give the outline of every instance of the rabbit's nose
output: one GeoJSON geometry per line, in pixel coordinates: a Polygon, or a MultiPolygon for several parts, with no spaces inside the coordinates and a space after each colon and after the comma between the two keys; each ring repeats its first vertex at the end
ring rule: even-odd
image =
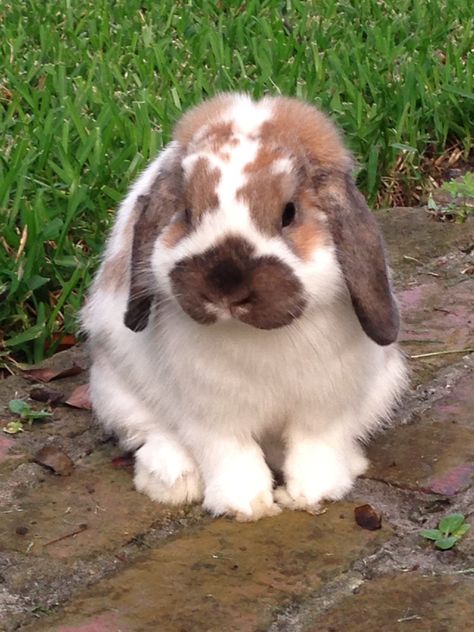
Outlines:
{"type": "Polygon", "coordinates": [[[218,293],[222,298],[226,298],[231,303],[240,302],[246,299],[250,292],[247,286],[244,271],[232,259],[225,259],[218,262],[210,271],[207,276],[207,281],[210,287],[213,291],[218,293]]]}

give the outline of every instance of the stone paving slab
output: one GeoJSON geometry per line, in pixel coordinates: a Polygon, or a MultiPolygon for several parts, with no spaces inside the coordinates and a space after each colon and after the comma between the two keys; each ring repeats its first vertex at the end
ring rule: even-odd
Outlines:
{"type": "Polygon", "coordinates": [[[62,477],[46,471],[39,485],[18,496],[16,504],[17,511],[5,515],[2,521],[2,529],[6,534],[6,545],[9,550],[36,556],[47,555],[51,557],[81,557],[104,551],[114,550],[157,523],[162,515],[167,513],[167,509],[159,506],[133,490],[130,472],[112,467],[110,451],[104,450],[92,454],[79,462],[72,476],[62,477]],[[76,532],[75,536],[63,537],[76,532]]]}
{"type": "MultiPolygon", "coordinates": [[[[90,412],[57,406],[52,419],[36,425],[15,437],[0,434],[0,629],[78,632],[241,630],[276,632],[315,630],[362,630],[363,620],[356,613],[366,613],[367,627],[383,630],[434,630],[469,629],[473,619],[463,600],[472,586],[474,562],[474,440],[474,355],[467,353],[443,353],[474,347],[472,314],[473,278],[463,273],[472,262],[474,223],[444,224],[433,221],[424,210],[395,209],[381,216],[399,290],[404,320],[401,343],[409,356],[432,353],[437,355],[410,359],[413,382],[391,430],[377,437],[368,449],[373,465],[344,502],[329,504],[327,513],[317,516],[289,512],[251,525],[212,519],[198,507],[174,508],[158,506],[132,489],[131,463],[92,421],[90,412]],[[435,527],[441,515],[461,510],[472,524],[471,532],[451,551],[438,552],[418,535],[422,527],[435,527]],[[75,466],[70,476],[58,476],[32,460],[44,446],[59,448],[70,456],[75,466]],[[353,507],[367,503],[382,513],[382,530],[369,533],[355,524],[353,507]],[[419,618],[403,620],[395,600],[385,617],[390,588],[419,618]],[[439,607],[430,612],[422,606],[432,592],[439,607]],[[432,627],[414,627],[429,622],[432,627]]],[[[14,397],[27,397],[33,385],[18,375],[0,383],[0,419],[8,420],[7,404],[14,397]]],[[[64,369],[74,363],[87,367],[85,351],[78,346],[47,361],[47,366],[64,369]]],[[[88,379],[86,372],[48,385],[67,393],[88,379]]]]}
{"type": "MultiPolygon", "coordinates": [[[[474,293],[474,279],[469,275],[462,273],[471,267],[473,262],[472,248],[474,243],[474,217],[463,224],[448,224],[437,221],[424,209],[389,209],[378,216],[389,251],[389,258],[393,267],[399,302],[402,312],[402,327],[400,337],[403,348],[410,355],[474,347],[474,310],[472,306],[474,293]]],[[[434,377],[439,369],[450,365],[455,360],[450,354],[430,357],[412,364],[413,384],[427,383],[434,377]]]]}
{"type": "Polygon", "coordinates": [[[447,394],[432,405],[416,422],[392,429],[369,446],[368,454],[371,465],[365,476],[407,489],[414,489],[451,496],[464,490],[470,486],[474,472],[474,362],[466,360],[464,375],[456,384],[447,390],[447,394]]]}
{"type": "Polygon", "coordinates": [[[315,617],[314,621],[303,627],[304,632],[366,632],[370,630],[384,632],[402,632],[406,631],[427,632],[448,632],[471,629],[474,618],[474,582],[471,577],[425,576],[414,573],[383,576],[368,582],[340,601],[322,617],[315,617]]]}
{"type": "Polygon", "coordinates": [[[448,263],[453,255],[469,250],[473,243],[474,227],[473,218],[464,223],[446,223],[435,221],[426,209],[420,208],[392,208],[377,213],[377,219],[381,227],[389,252],[391,264],[401,287],[421,278],[431,280],[428,272],[439,272],[439,268],[449,267],[448,263]]]}
{"type": "Polygon", "coordinates": [[[287,513],[244,527],[233,521],[223,519],[215,520],[207,528],[183,535],[150,552],[145,559],[138,561],[114,577],[102,581],[99,588],[94,588],[68,606],[57,618],[53,617],[45,631],[84,630],[98,621],[115,629],[153,631],[195,630],[249,632],[270,624],[273,610],[296,599],[300,599],[348,568],[359,556],[375,551],[390,535],[389,525],[378,531],[365,531],[358,528],[353,519],[354,506],[346,502],[331,505],[325,515],[313,516],[299,512],[287,513]]]}
{"type": "Polygon", "coordinates": [[[403,317],[400,339],[404,350],[411,356],[416,356],[433,353],[435,355],[422,357],[412,365],[413,383],[420,384],[430,381],[441,368],[448,366],[453,363],[453,354],[446,352],[474,348],[474,312],[473,308],[474,286],[474,279],[463,278],[459,272],[459,282],[455,285],[452,278],[428,282],[400,291],[398,295],[403,317]],[[439,351],[443,352],[436,356],[439,351]]]}

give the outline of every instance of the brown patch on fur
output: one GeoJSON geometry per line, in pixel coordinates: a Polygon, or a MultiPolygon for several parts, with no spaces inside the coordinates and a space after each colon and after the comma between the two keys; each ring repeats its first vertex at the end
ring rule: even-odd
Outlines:
{"type": "Polygon", "coordinates": [[[346,149],[334,124],[322,113],[310,105],[293,98],[279,97],[278,98],[268,99],[273,111],[272,117],[263,123],[259,136],[263,144],[275,143],[290,149],[297,155],[304,153],[309,159],[322,165],[339,169],[345,172],[352,170],[352,160],[350,154],[346,149]]]}
{"type": "Polygon", "coordinates": [[[232,236],[201,254],[186,258],[176,264],[170,274],[173,290],[183,310],[196,321],[202,324],[211,324],[218,319],[209,306],[229,310],[235,318],[256,328],[267,329],[277,328],[289,324],[303,312],[305,304],[302,285],[289,267],[276,257],[271,256],[255,257],[253,246],[240,237],[232,236]]]}
{"type": "Polygon", "coordinates": [[[188,151],[192,153],[203,152],[205,151],[216,154],[222,161],[229,161],[232,148],[238,145],[240,141],[234,134],[233,124],[229,121],[227,122],[219,122],[209,126],[201,132],[197,131],[196,136],[189,144],[188,151]]]}
{"type": "Polygon", "coordinates": [[[197,159],[188,178],[186,179],[185,202],[186,206],[192,213],[193,219],[199,219],[204,212],[217,208],[219,204],[218,197],[216,191],[221,175],[219,169],[212,167],[208,159],[202,157],[197,159]]]}
{"type": "Polygon", "coordinates": [[[222,122],[211,126],[207,132],[202,137],[200,137],[196,147],[193,144],[193,149],[201,149],[201,147],[217,153],[222,150],[223,147],[228,146],[236,146],[236,139],[234,136],[233,126],[231,122],[222,122]]]}
{"type": "MultiPolygon", "coordinates": [[[[246,185],[237,192],[238,197],[248,206],[253,219],[262,231],[271,235],[281,234],[295,254],[303,260],[310,259],[314,249],[330,243],[330,235],[322,220],[317,217],[320,207],[311,175],[314,171],[313,166],[305,160],[304,156],[291,155],[280,146],[268,146],[263,145],[257,155],[255,160],[246,167],[248,178],[246,185]],[[290,226],[282,230],[282,214],[286,204],[291,201],[296,206],[296,219],[290,226]],[[272,167],[279,159],[289,159],[292,166],[289,172],[273,172],[272,167]]],[[[320,181],[321,185],[327,181],[321,176],[320,181]]]]}
{"type": "Polygon", "coordinates": [[[244,173],[251,175],[257,173],[263,169],[271,168],[271,165],[277,160],[288,157],[288,152],[285,152],[284,148],[280,146],[276,146],[273,144],[262,144],[259,149],[254,161],[245,165],[244,173]]]}
{"type": "Polygon", "coordinates": [[[327,244],[327,232],[322,229],[322,227],[315,224],[300,225],[289,231],[288,241],[290,245],[299,258],[303,260],[309,260],[317,248],[327,244]]]}
{"type": "Polygon", "coordinates": [[[122,249],[114,257],[105,260],[97,280],[98,287],[113,291],[117,291],[128,283],[130,272],[130,261],[133,237],[134,225],[143,209],[143,199],[138,198],[132,211],[130,214],[128,222],[123,229],[120,239],[123,245],[122,249]]]}
{"type": "MultiPolygon", "coordinates": [[[[272,173],[270,168],[263,168],[250,173],[246,184],[238,190],[236,195],[237,199],[247,205],[253,220],[263,232],[272,235],[279,233],[281,225],[281,217],[285,204],[291,200],[295,193],[298,183],[297,173],[272,173]]],[[[266,162],[269,158],[269,153],[262,158],[262,163],[271,164],[266,162]]]]}
{"type": "Polygon", "coordinates": [[[125,249],[114,257],[105,261],[97,281],[97,286],[105,289],[109,289],[115,292],[121,287],[122,287],[129,275],[129,250],[125,251],[125,249]]]}
{"type": "Polygon", "coordinates": [[[162,234],[162,242],[166,248],[170,248],[174,247],[188,232],[188,228],[187,224],[183,221],[178,220],[169,225],[167,228],[165,228],[162,234]]]}
{"type": "Polygon", "coordinates": [[[305,187],[298,191],[295,197],[295,203],[297,211],[296,220],[294,224],[289,226],[285,233],[288,244],[298,257],[304,261],[309,260],[316,249],[329,245],[332,241],[330,233],[325,221],[323,214],[318,205],[318,197],[313,188],[311,188],[307,181],[303,180],[301,184],[305,187]]]}
{"type": "Polygon", "coordinates": [[[174,137],[182,146],[187,151],[189,145],[194,139],[198,131],[207,125],[218,126],[219,120],[223,114],[234,102],[235,96],[230,94],[224,94],[213,98],[192,109],[185,114],[176,125],[174,132],[174,137]]]}

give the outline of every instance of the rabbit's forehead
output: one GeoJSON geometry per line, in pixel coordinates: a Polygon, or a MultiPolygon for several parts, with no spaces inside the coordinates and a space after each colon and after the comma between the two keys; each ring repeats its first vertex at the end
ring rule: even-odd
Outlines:
{"type": "Polygon", "coordinates": [[[277,220],[285,203],[289,201],[297,185],[297,161],[291,150],[268,139],[264,141],[260,135],[261,125],[243,131],[230,121],[208,126],[197,137],[182,164],[185,177],[185,191],[186,203],[192,210],[195,217],[211,213],[219,213],[224,224],[247,221],[257,225],[259,229],[265,232],[273,232],[277,220]]]}

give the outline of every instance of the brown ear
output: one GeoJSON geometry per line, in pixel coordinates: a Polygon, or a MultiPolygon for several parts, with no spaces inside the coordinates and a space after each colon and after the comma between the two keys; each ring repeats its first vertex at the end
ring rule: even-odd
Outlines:
{"type": "Polygon", "coordinates": [[[180,209],[181,187],[181,171],[175,162],[164,171],[160,173],[152,185],[148,194],[137,197],[136,205],[140,208],[135,208],[133,215],[137,217],[133,230],[133,240],[131,258],[130,288],[126,312],[124,318],[124,324],[133,331],[138,332],[146,328],[153,302],[160,296],[151,268],[151,258],[156,240],[164,227],[168,225],[173,215],[180,209]]]}
{"type": "Polygon", "coordinates": [[[134,213],[137,218],[133,230],[133,241],[131,259],[130,287],[127,308],[124,318],[124,322],[127,327],[136,332],[141,331],[147,326],[152,303],[154,298],[153,283],[150,267],[150,260],[154,242],[153,235],[156,235],[156,223],[150,213],[150,195],[137,197],[134,213]]]}
{"type": "Polygon", "coordinates": [[[331,231],[337,250],[337,257],[345,278],[356,314],[365,333],[379,345],[388,345],[396,340],[399,329],[399,315],[397,306],[392,293],[387,271],[382,237],[376,221],[362,196],[357,189],[350,175],[345,175],[340,178],[341,187],[336,194],[325,196],[323,209],[327,214],[331,231]]]}

